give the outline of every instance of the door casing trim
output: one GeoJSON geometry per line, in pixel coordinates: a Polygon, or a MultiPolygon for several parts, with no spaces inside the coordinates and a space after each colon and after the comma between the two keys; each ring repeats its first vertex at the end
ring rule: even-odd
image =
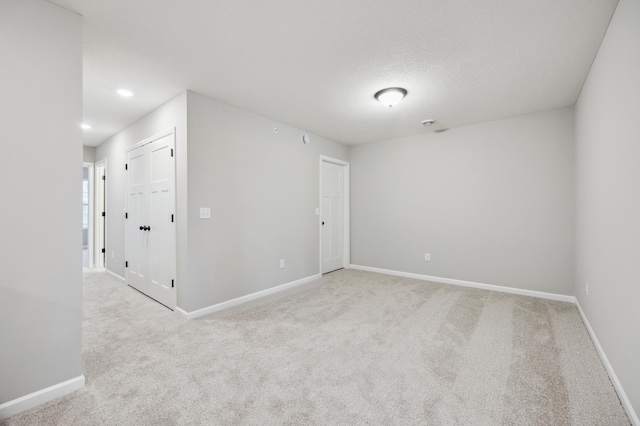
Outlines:
{"type": "Polygon", "coordinates": [[[95,184],[94,209],[94,267],[107,270],[108,261],[108,243],[107,230],[108,226],[106,217],[110,217],[107,211],[108,201],[107,196],[108,178],[107,157],[98,161],[94,165],[94,180],[95,184]],[[101,179],[102,174],[97,174],[100,169],[106,178],[105,181],[101,179]],[[106,215],[104,219],[99,218],[103,210],[106,215]],[[104,247],[105,251],[104,256],[100,257],[101,251],[104,247]],[[101,205],[100,199],[102,202],[102,209],[100,209],[101,205]],[[99,225],[102,220],[102,226],[99,225]],[[98,236],[102,233],[102,237],[98,236]]]}

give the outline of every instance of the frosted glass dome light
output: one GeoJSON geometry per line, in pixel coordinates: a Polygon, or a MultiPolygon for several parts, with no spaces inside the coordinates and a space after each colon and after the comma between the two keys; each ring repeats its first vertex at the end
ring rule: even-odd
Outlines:
{"type": "Polygon", "coordinates": [[[382,104],[389,107],[389,108],[395,105],[406,96],[407,92],[405,89],[396,87],[394,88],[387,88],[379,91],[375,94],[375,98],[382,104]]]}

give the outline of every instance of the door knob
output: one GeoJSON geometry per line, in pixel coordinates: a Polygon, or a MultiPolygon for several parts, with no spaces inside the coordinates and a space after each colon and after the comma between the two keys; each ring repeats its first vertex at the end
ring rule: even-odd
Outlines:
{"type": "Polygon", "coordinates": [[[325,223],[326,222],[322,221],[322,225],[325,225],[325,223]]]}

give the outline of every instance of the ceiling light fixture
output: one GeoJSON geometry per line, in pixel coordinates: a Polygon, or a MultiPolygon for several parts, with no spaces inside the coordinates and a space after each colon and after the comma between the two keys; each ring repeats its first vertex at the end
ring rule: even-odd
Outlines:
{"type": "Polygon", "coordinates": [[[432,119],[428,119],[421,122],[422,125],[427,127],[433,125],[435,122],[436,121],[432,119]]]}
{"type": "Polygon", "coordinates": [[[83,130],[87,130],[91,129],[92,126],[88,124],[84,123],[83,123],[80,125],[83,130]]]}
{"type": "Polygon", "coordinates": [[[377,100],[382,104],[390,108],[395,105],[407,95],[407,90],[397,87],[392,88],[387,88],[379,91],[374,95],[377,100]]]}
{"type": "Polygon", "coordinates": [[[133,96],[133,94],[130,90],[124,89],[120,88],[122,89],[117,89],[116,91],[120,96],[128,98],[133,96]]]}

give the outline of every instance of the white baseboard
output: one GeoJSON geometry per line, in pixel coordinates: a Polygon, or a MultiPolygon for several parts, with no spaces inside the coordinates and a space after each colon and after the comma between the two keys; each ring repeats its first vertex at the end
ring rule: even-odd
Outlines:
{"type": "Polygon", "coordinates": [[[190,312],[188,312],[178,307],[177,306],[176,311],[188,319],[193,319],[207,315],[211,313],[226,309],[260,298],[279,292],[307,283],[320,278],[320,273],[315,275],[311,276],[287,283],[271,288],[233,299],[190,312]]]}
{"type": "Polygon", "coordinates": [[[640,426],[640,421],[631,403],[622,386],[599,341],[586,316],[577,298],[575,303],[582,319],[598,353],[602,362],[603,363],[621,402],[630,420],[634,426],[640,426]]]}
{"type": "Polygon", "coordinates": [[[106,268],[105,272],[112,277],[126,284],[126,279],[123,277],[118,275],[111,271],[107,269],[106,268]]]}
{"type": "Polygon", "coordinates": [[[0,405],[0,419],[4,419],[26,410],[47,402],[63,396],[81,389],[85,386],[85,377],[82,375],[75,378],[49,387],[24,396],[0,405]]]}
{"type": "Polygon", "coordinates": [[[574,296],[565,295],[529,290],[508,287],[446,278],[397,271],[371,267],[358,265],[350,265],[349,268],[353,269],[409,278],[428,281],[482,289],[506,293],[522,295],[565,302],[574,303],[576,300],[574,296]]]}

